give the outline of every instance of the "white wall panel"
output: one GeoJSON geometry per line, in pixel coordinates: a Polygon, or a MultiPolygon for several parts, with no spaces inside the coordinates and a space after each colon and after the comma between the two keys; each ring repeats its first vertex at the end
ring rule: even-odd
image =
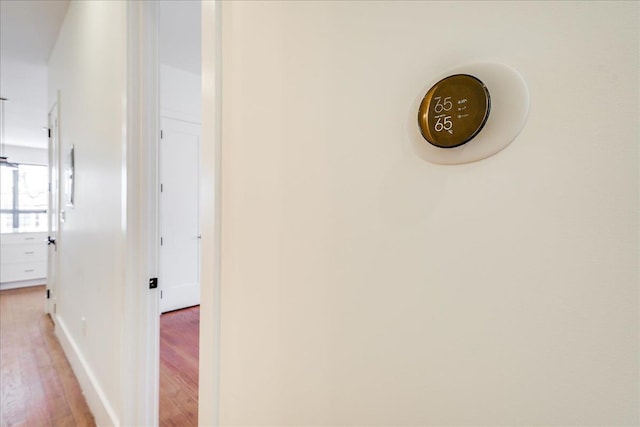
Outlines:
{"type": "Polygon", "coordinates": [[[160,65],[160,96],[161,116],[198,124],[202,123],[202,108],[201,93],[202,81],[200,75],[167,65],[160,65]]]}
{"type": "Polygon", "coordinates": [[[75,146],[75,207],[63,206],[66,218],[59,229],[58,316],[69,347],[78,352],[69,359],[79,360],[103,408],[97,408],[89,395],[88,399],[99,424],[107,425],[119,422],[118,418],[121,413],[120,384],[124,282],[124,233],[126,225],[123,217],[125,183],[124,179],[126,123],[126,2],[95,2],[71,2],[49,63],[49,104],[53,104],[59,91],[59,115],[62,168],[70,146],[75,146]]]}
{"type": "MultiPolygon", "coordinates": [[[[47,149],[21,146],[7,145],[5,147],[5,154],[10,162],[17,163],[23,163],[41,165],[48,165],[48,154],[47,149]]],[[[46,140],[46,132],[42,130],[42,132],[46,140]]]]}
{"type": "Polygon", "coordinates": [[[222,2],[222,229],[220,425],[633,425],[638,423],[638,188],[638,38],[638,2],[399,2],[222,2]],[[453,67],[476,61],[501,61],[521,71],[529,85],[532,107],[523,132],[507,149],[488,159],[467,165],[445,166],[425,162],[413,144],[418,102],[435,76],[453,67]]]}

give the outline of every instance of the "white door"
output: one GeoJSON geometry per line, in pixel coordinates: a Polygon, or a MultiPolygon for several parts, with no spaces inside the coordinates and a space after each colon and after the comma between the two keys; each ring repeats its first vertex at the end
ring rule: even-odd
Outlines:
{"type": "Polygon", "coordinates": [[[161,292],[160,308],[162,313],[200,304],[199,260],[200,256],[199,216],[199,158],[201,125],[162,117],[161,122],[160,161],[160,181],[161,185],[160,202],[160,266],[159,285],[161,292]]]}
{"type": "Polygon", "coordinates": [[[54,322],[55,320],[57,291],[57,267],[58,233],[59,187],[59,151],[58,128],[58,108],[56,103],[49,113],[48,120],[49,133],[48,148],[49,192],[48,208],[47,212],[48,218],[48,248],[47,279],[46,283],[47,295],[45,308],[46,312],[50,314],[54,322]]]}

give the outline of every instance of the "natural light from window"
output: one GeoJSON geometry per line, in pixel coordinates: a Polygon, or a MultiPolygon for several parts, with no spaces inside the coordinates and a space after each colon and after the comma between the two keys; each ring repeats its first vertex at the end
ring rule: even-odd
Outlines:
{"type": "Polygon", "coordinates": [[[48,179],[48,170],[46,166],[25,164],[10,165],[4,164],[0,167],[0,187],[1,191],[0,198],[0,232],[4,233],[21,232],[40,232],[47,231],[48,179]]]}

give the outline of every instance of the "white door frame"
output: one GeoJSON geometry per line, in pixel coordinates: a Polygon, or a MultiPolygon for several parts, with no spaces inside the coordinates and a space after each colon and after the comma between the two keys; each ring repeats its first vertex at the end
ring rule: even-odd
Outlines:
{"type": "MultiPolygon", "coordinates": [[[[126,100],[127,110],[123,168],[125,172],[122,189],[126,195],[123,210],[125,220],[126,246],[123,254],[125,267],[124,288],[124,317],[121,383],[122,425],[159,425],[159,290],[149,288],[149,279],[158,276],[158,167],[159,113],[158,6],[157,2],[127,2],[127,87],[126,100]]],[[[202,85],[203,107],[201,154],[201,251],[200,360],[199,379],[199,425],[219,426],[219,378],[221,219],[220,215],[221,139],[221,14],[222,2],[218,0],[202,0],[202,51],[203,81],[202,85]]]]}
{"type": "Polygon", "coordinates": [[[48,116],[49,137],[48,142],[48,168],[49,184],[48,207],[48,236],[47,259],[47,277],[46,282],[47,296],[45,310],[50,316],[54,323],[57,323],[56,314],[56,307],[58,292],[58,276],[59,254],[58,250],[60,241],[59,237],[60,219],[60,190],[59,186],[60,178],[60,151],[59,128],[59,91],[56,100],[49,111],[48,116]]]}
{"type": "Polygon", "coordinates": [[[201,269],[200,280],[201,286],[199,372],[199,403],[198,420],[200,425],[219,426],[220,329],[220,319],[221,303],[220,297],[221,279],[221,180],[222,114],[221,103],[222,37],[221,14],[224,7],[223,0],[202,1],[202,54],[202,122],[200,190],[201,269]]]}
{"type": "Polygon", "coordinates": [[[158,101],[158,4],[154,2],[127,2],[127,37],[126,144],[123,150],[125,177],[122,191],[126,194],[123,210],[126,239],[123,262],[125,266],[124,289],[124,321],[122,354],[121,389],[122,425],[158,425],[159,381],[159,310],[157,289],[150,289],[150,279],[157,276],[157,149],[159,106],[158,101]]]}

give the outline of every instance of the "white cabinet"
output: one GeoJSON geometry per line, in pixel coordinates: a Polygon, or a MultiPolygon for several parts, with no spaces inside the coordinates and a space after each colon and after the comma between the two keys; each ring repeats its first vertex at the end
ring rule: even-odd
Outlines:
{"type": "Polygon", "coordinates": [[[46,233],[4,233],[0,235],[0,289],[6,289],[28,285],[44,283],[47,271],[47,254],[46,233]]]}

